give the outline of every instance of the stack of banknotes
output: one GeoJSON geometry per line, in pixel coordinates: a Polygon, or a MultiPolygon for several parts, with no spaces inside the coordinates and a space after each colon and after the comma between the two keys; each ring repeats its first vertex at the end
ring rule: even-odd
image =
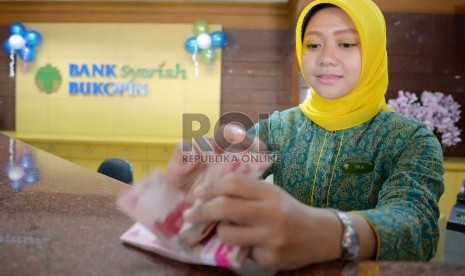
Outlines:
{"type": "MultiPolygon", "coordinates": [[[[209,265],[235,269],[241,268],[248,254],[249,248],[228,245],[223,243],[216,235],[216,226],[217,222],[193,224],[183,220],[182,215],[183,211],[200,204],[199,199],[192,201],[187,197],[186,191],[181,191],[178,186],[168,182],[167,176],[160,171],[156,170],[140,181],[121,193],[117,199],[117,205],[120,210],[134,220],[135,224],[121,236],[121,240],[128,243],[173,259],[188,263],[209,265]]],[[[229,174],[235,174],[254,179],[259,179],[272,162],[263,161],[270,159],[259,158],[260,153],[246,151],[239,153],[224,153],[222,158],[212,158],[204,160],[214,160],[214,162],[204,162],[202,171],[194,176],[191,189],[200,184],[217,181],[229,174]]]]}

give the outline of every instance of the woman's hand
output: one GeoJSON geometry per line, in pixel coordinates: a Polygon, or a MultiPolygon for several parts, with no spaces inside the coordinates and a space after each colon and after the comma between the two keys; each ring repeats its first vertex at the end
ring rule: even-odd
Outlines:
{"type": "Polygon", "coordinates": [[[193,192],[193,197],[202,199],[202,204],[184,212],[184,219],[190,222],[204,222],[219,221],[217,232],[218,237],[228,245],[251,246],[251,257],[260,264],[279,269],[292,269],[315,263],[336,259],[340,253],[340,238],[342,234],[342,227],[336,216],[327,210],[308,207],[292,197],[278,186],[268,184],[261,181],[254,181],[238,176],[230,174],[219,181],[205,185],[198,185],[193,192]],[[333,240],[329,238],[336,236],[333,240]]]}
{"type": "Polygon", "coordinates": [[[166,176],[167,181],[170,185],[174,185],[184,192],[190,197],[190,192],[205,171],[207,163],[193,160],[199,160],[200,155],[217,154],[222,154],[226,152],[238,152],[246,150],[252,150],[257,151],[266,147],[256,138],[247,134],[245,130],[237,125],[229,124],[220,126],[216,129],[214,139],[210,140],[206,140],[210,147],[211,151],[203,151],[196,143],[190,144],[185,142],[178,144],[172,156],[168,165],[166,176]]]}
{"type": "Polygon", "coordinates": [[[179,143],[174,151],[167,168],[166,175],[166,180],[169,185],[174,185],[182,191],[187,194],[191,189],[199,177],[205,170],[205,164],[200,162],[192,162],[189,157],[202,154],[198,147],[194,146],[189,146],[193,149],[190,151],[185,151],[185,143],[179,143]]]}

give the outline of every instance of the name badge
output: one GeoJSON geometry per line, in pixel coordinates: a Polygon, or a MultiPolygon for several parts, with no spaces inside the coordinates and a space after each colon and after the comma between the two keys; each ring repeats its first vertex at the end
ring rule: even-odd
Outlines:
{"type": "Polygon", "coordinates": [[[344,173],[366,173],[370,172],[374,170],[374,167],[372,163],[364,161],[346,161],[342,164],[341,168],[344,173]]]}

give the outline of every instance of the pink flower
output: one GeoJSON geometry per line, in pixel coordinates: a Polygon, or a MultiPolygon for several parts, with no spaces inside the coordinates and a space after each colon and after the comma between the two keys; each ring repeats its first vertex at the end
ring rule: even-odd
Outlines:
{"type": "Polygon", "coordinates": [[[426,127],[437,134],[441,134],[441,142],[444,148],[455,145],[461,141],[461,131],[455,124],[459,121],[461,112],[461,106],[455,101],[451,95],[447,95],[447,96],[440,92],[435,92],[423,91],[420,97],[420,103],[416,94],[406,91],[400,90],[398,98],[389,100],[388,103],[394,111],[404,115],[418,120],[424,123],[426,127]]]}

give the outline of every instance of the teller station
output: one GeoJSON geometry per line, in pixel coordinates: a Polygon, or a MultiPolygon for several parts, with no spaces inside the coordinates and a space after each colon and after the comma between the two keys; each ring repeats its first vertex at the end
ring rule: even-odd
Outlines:
{"type": "MultiPolygon", "coordinates": [[[[236,271],[203,265],[194,265],[176,261],[122,242],[120,237],[135,223],[116,208],[116,198],[123,189],[127,189],[128,185],[66,160],[10,137],[0,135],[0,160],[2,167],[0,178],[0,257],[1,275],[238,275],[261,275],[255,271],[240,270],[236,271]]],[[[290,271],[278,271],[270,274],[289,275],[412,275],[419,273],[426,275],[454,275],[465,272],[465,266],[459,263],[385,262],[332,262],[290,271]]]]}

